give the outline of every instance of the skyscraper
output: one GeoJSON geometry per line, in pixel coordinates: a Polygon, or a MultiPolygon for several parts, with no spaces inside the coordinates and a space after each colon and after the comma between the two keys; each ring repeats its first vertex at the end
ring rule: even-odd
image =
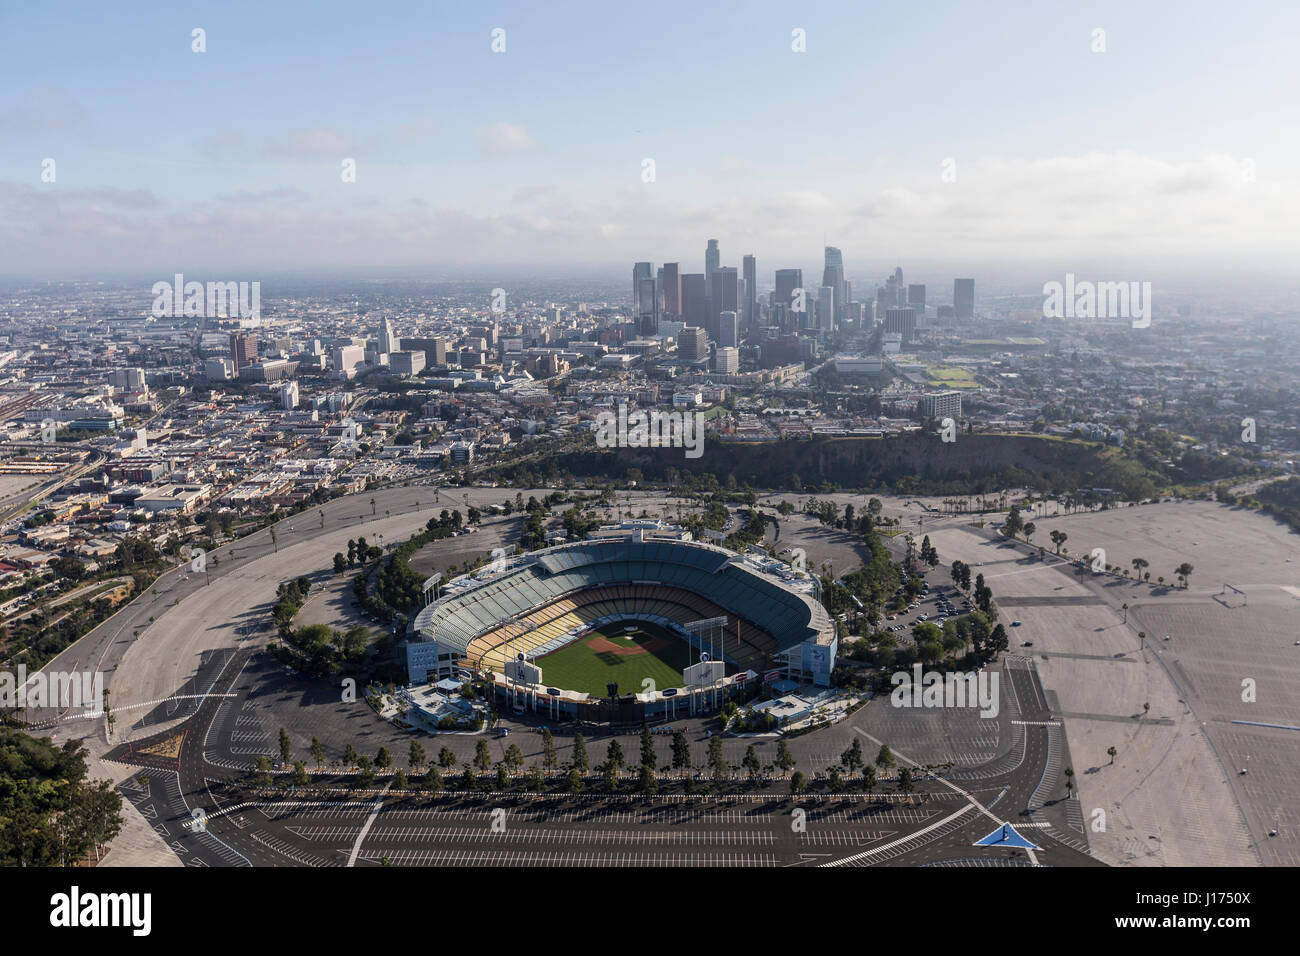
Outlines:
{"type": "Polygon", "coordinates": [[[708,239],[707,243],[705,259],[705,272],[706,282],[711,289],[712,275],[720,266],[720,253],[717,239],[708,239]]]}
{"type": "Polygon", "coordinates": [[[679,356],[684,360],[693,362],[707,357],[707,340],[705,331],[697,327],[685,327],[680,331],[678,340],[679,346],[679,356]]]}
{"type": "MultiPolygon", "coordinates": [[[[775,272],[775,290],[772,301],[773,306],[782,306],[788,310],[794,310],[799,303],[795,302],[796,290],[803,289],[802,269],[780,269],[775,272]]],[[[804,326],[805,322],[801,319],[796,322],[796,327],[804,326]]]]}
{"type": "Polygon", "coordinates": [[[956,321],[968,321],[973,319],[974,311],[974,278],[955,278],[954,283],[954,290],[953,299],[956,321]]]}
{"type": "Polygon", "coordinates": [[[680,263],[664,263],[662,268],[663,276],[662,290],[664,299],[664,313],[675,317],[681,315],[681,282],[680,263]]]}
{"type": "Polygon", "coordinates": [[[651,262],[634,262],[632,282],[632,299],[634,312],[639,311],[640,293],[640,283],[642,279],[651,278],[654,276],[653,265],[651,262]]]}
{"type": "Polygon", "coordinates": [[[824,285],[820,288],[817,303],[817,320],[816,327],[821,330],[829,332],[835,329],[835,318],[836,302],[834,286],[824,285]]]}
{"type": "Polygon", "coordinates": [[[918,316],[924,315],[926,299],[926,286],[923,284],[909,284],[907,288],[907,305],[915,310],[918,316]]]}
{"type": "Polygon", "coordinates": [[[703,274],[681,274],[681,309],[680,320],[691,326],[703,327],[707,317],[707,302],[706,279],[703,274]]]}
{"type": "Polygon", "coordinates": [[[742,269],[744,288],[743,329],[747,335],[756,327],[758,321],[756,265],[756,257],[752,255],[745,255],[742,260],[742,269]]]}
{"type": "Polygon", "coordinates": [[[734,267],[719,267],[714,271],[710,287],[710,319],[705,328],[711,338],[717,342],[719,316],[722,311],[738,312],[740,303],[739,273],[734,267]]]}
{"type": "Polygon", "coordinates": [[[821,325],[828,330],[835,330],[843,320],[844,286],[845,281],[841,249],[827,245],[824,250],[825,260],[822,285],[831,288],[833,308],[829,325],[821,325]]]}
{"type": "Polygon", "coordinates": [[[257,356],[257,336],[243,333],[236,333],[231,335],[231,348],[234,370],[236,374],[243,368],[256,362],[257,356]]]}
{"type": "Polygon", "coordinates": [[[720,346],[736,347],[739,343],[739,321],[736,311],[722,311],[719,316],[719,326],[717,342],[720,346]]]}
{"type": "Polygon", "coordinates": [[[378,341],[378,351],[382,354],[391,354],[400,351],[400,341],[394,332],[391,320],[385,318],[382,322],[379,332],[378,341]]]}

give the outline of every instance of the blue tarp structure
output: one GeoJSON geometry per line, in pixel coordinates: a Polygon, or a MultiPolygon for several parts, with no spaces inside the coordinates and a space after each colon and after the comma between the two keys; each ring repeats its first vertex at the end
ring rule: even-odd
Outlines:
{"type": "Polygon", "coordinates": [[[1022,836],[1008,823],[1004,823],[1003,825],[975,843],[976,846],[1000,846],[1030,849],[1038,849],[1038,847],[1030,842],[1022,836]]]}

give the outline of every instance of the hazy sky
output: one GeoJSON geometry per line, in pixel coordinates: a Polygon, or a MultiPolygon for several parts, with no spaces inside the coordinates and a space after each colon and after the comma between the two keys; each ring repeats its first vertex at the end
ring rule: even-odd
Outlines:
{"type": "Polygon", "coordinates": [[[597,3],[106,2],[0,4],[0,272],[67,275],[126,269],[256,278],[257,269],[447,265],[629,267],[635,259],[680,260],[688,271],[701,271],[705,237],[721,239],[724,265],[754,251],[765,284],[776,266],[819,264],[823,239],[843,248],[850,275],[868,262],[1025,263],[1064,269],[1102,261],[1133,275],[1172,263],[1294,271],[1300,252],[1300,93],[1295,64],[1300,5],[1274,2],[946,3],[691,2],[597,3]],[[193,28],[206,29],[206,53],[191,52],[193,28]],[[356,183],[341,182],[343,159],[356,159],[356,183]],[[491,30],[505,29],[506,53],[493,53],[491,30]],[[791,51],[794,29],[806,30],[806,53],[791,51]],[[40,180],[46,158],[55,160],[56,182],[40,180]],[[1105,30],[1105,53],[1092,53],[1096,28],[1105,30]],[[655,182],[643,182],[643,159],[655,163],[655,182]]]}

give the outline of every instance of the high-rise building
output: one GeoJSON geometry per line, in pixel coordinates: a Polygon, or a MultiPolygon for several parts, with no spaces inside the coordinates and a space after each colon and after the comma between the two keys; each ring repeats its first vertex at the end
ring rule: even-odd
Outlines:
{"type": "Polygon", "coordinates": [[[925,311],[926,297],[926,286],[923,284],[909,284],[907,287],[907,305],[913,308],[919,316],[923,316],[925,311]]]}
{"type": "Polygon", "coordinates": [[[380,328],[379,335],[378,350],[380,354],[391,354],[401,350],[400,341],[394,331],[391,321],[385,317],[380,328]]]}
{"type": "Polygon", "coordinates": [[[256,362],[257,356],[257,336],[244,333],[234,333],[231,337],[231,345],[232,359],[236,375],[244,368],[256,362]]]}
{"type": "Polygon", "coordinates": [[[824,250],[825,260],[822,285],[832,290],[831,300],[833,308],[829,325],[823,324],[822,329],[833,330],[843,322],[843,304],[846,300],[844,293],[844,273],[841,249],[827,245],[824,250]]]}
{"type": "Polygon", "coordinates": [[[697,327],[684,327],[679,334],[678,343],[679,356],[684,360],[694,362],[706,356],[707,352],[707,337],[704,329],[697,327]]]}
{"type": "Polygon", "coordinates": [[[299,388],[297,382],[290,380],[282,384],[280,388],[280,402],[282,410],[292,410],[298,407],[299,401],[299,388]]]}
{"type": "Polygon", "coordinates": [[[961,393],[957,391],[944,391],[922,395],[918,404],[918,412],[924,418],[936,419],[950,417],[955,420],[961,417],[961,393]]]}
{"type": "Polygon", "coordinates": [[[739,370],[739,352],[737,348],[723,346],[716,349],[714,360],[714,371],[720,374],[736,374],[739,370]]]}
{"type": "MultiPolygon", "coordinates": [[[[802,269],[778,269],[775,274],[775,283],[776,287],[771,301],[774,307],[781,306],[793,313],[797,312],[800,302],[796,301],[798,292],[803,289],[802,269]]],[[[795,328],[804,327],[807,320],[796,314],[794,322],[795,328]]]]}
{"type": "Polygon", "coordinates": [[[719,346],[737,347],[739,343],[739,322],[737,313],[733,311],[725,311],[719,314],[719,326],[716,340],[719,346]]]}
{"type": "Polygon", "coordinates": [[[659,291],[657,279],[649,276],[643,276],[638,282],[636,305],[636,326],[638,334],[644,336],[653,336],[658,332],[659,312],[659,291]]]}
{"type": "Polygon", "coordinates": [[[665,263],[662,269],[663,276],[662,287],[664,302],[664,313],[675,317],[681,315],[681,282],[680,263],[674,262],[672,263],[665,263]]]}
{"type": "Polygon", "coordinates": [[[914,340],[916,328],[916,317],[913,309],[906,307],[886,309],[883,327],[884,333],[900,333],[904,343],[914,340]]]}
{"type": "Polygon", "coordinates": [[[823,285],[819,291],[819,297],[817,301],[817,329],[829,332],[835,329],[835,313],[836,309],[835,288],[830,285],[823,285]]]}
{"type": "Polygon", "coordinates": [[[953,302],[956,321],[968,321],[973,319],[974,313],[974,278],[956,278],[954,282],[953,302]]]}
{"type": "Polygon", "coordinates": [[[641,282],[645,279],[654,277],[654,270],[652,262],[636,262],[633,269],[632,286],[632,297],[634,318],[640,309],[641,282]]]}
{"type": "Polygon", "coordinates": [[[745,255],[742,260],[742,280],[744,284],[744,302],[742,318],[742,327],[747,335],[758,325],[756,258],[754,255],[745,255]]]}
{"type": "Polygon", "coordinates": [[[713,274],[709,292],[710,308],[710,320],[705,326],[710,338],[717,342],[719,316],[724,311],[739,312],[740,298],[739,273],[734,267],[719,267],[713,274]]]}
{"type": "Polygon", "coordinates": [[[711,288],[713,274],[720,266],[720,253],[718,240],[714,239],[708,239],[707,243],[705,259],[705,275],[707,285],[711,288]]]}
{"type": "Polygon", "coordinates": [[[691,326],[703,327],[707,319],[707,303],[708,297],[705,274],[682,274],[681,279],[681,307],[680,320],[691,326]]]}

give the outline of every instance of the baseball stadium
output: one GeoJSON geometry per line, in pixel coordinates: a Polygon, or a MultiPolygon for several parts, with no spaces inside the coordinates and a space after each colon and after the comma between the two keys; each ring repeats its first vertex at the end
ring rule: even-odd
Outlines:
{"type": "Polygon", "coordinates": [[[655,535],[637,528],[627,533],[564,544],[527,554],[451,582],[441,596],[421,610],[414,624],[416,634],[407,647],[409,679],[415,683],[476,673],[489,675],[516,712],[532,710],[557,718],[621,722],[680,715],[713,706],[746,681],[777,675],[803,683],[828,686],[837,650],[834,625],[820,603],[815,579],[797,578],[787,565],[760,552],[744,555],[677,534],[655,535]]]}

